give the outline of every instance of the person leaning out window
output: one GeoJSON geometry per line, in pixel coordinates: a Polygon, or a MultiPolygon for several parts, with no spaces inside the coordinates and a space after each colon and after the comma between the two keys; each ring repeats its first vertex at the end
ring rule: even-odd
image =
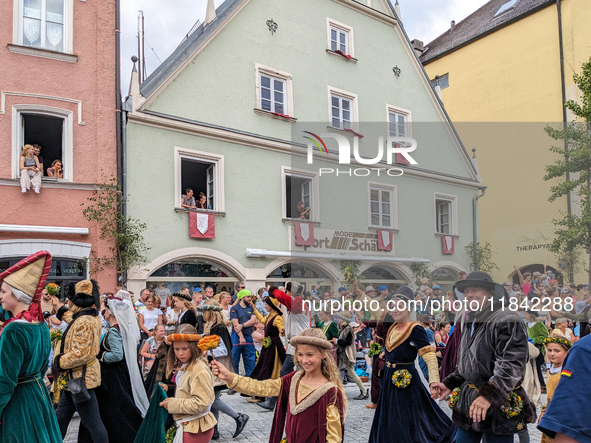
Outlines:
{"type": "Polygon", "coordinates": [[[52,163],[51,167],[47,169],[47,175],[50,177],[54,177],[59,179],[63,179],[63,168],[61,160],[57,159],[52,162],[52,163]]]}
{"type": "Polygon", "coordinates": [[[184,191],[186,192],[181,197],[181,207],[189,209],[197,209],[196,202],[194,197],[194,193],[192,188],[188,188],[184,191]]]}

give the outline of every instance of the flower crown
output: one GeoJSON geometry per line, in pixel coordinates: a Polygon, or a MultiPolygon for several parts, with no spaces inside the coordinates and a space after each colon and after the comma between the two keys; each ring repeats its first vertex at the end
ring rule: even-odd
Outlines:
{"type": "Polygon", "coordinates": [[[555,343],[561,345],[567,349],[567,350],[571,348],[572,344],[571,341],[568,340],[564,338],[558,337],[549,337],[544,340],[544,344],[547,345],[551,343],[555,343]]]}

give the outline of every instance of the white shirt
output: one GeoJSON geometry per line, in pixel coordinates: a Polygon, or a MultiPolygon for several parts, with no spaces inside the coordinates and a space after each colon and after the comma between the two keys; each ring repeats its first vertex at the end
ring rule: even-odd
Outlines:
{"type": "Polygon", "coordinates": [[[145,329],[152,330],[158,323],[158,318],[163,312],[159,309],[155,309],[151,311],[147,309],[143,309],[140,313],[143,317],[145,329]]]}

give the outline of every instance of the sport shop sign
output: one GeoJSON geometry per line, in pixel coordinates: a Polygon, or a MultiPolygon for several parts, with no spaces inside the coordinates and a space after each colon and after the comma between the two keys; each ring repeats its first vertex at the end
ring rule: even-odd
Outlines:
{"type": "MultiPolygon", "coordinates": [[[[310,246],[296,246],[295,229],[292,229],[291,240],[291,249],[294,251],[317,252],[328,252],[366,254],[374,254],[379,253],[387,255],[394,255],[394,249],[392,244],[391,250],[382,250],[378,244],[378,233],[367,233],[327,229],[314,229],[314,244],[310,246]]],[[[386,235],[381,243],[390,246],[388,243],[393,241],[392,235],[386,235]]],[[[389,231],[384,231],[389,234],[389,231]]]]}

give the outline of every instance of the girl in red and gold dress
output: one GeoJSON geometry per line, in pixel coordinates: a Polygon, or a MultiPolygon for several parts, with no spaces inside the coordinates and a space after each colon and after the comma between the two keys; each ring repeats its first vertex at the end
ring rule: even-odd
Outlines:
{"type": "Polygon", "coordinates": [[[253,396],[270,397],[279,396],[269,439],[269,443],[276,443],[282,440],[285,431],[286,440],[290,443],[302,442],[315,443],[336,443],[342,441],[344,434],[344,423],[347,407],[347,402],[340,379],[340,374],[332,356],[332,345],[319,329],[307,329],[289,342],[294,346],[300,369],[279,379],[260,381],[230,373],[226,368],[215,361],[211,362],[213,374],[226,381],[230,389],[253,396]]]}

